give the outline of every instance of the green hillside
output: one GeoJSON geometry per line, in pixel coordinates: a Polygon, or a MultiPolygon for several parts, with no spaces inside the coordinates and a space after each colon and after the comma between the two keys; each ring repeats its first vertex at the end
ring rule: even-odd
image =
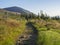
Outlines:
{"type": "Polygon", "coordinates": [[[21,44],[26,45],[60,45],[60,20],[59,22],[60,18],[53,17],[51,18],[48,16],[46,16],[43,14],[42,13],[40,17],[39,15],[37,16],[33,14],[28,15],[26,14],[22,14],[14,12],[12,12],[4,10],[0,10],[0,45],[16,45],[16,43],[19,45],[23,45],[21,44]]]}
{"type": "MultiPolygon", "coordinates": [[[[17,17],[15,17],[15,20],[13,16],[9,16],[8,18],[4,18],[4,16],[6,16],[6,15],[4,15],[3,13],[0,13],[0,45],[15,45],[16,41],[18,39],[19,35],[21,35],[22,33],[24,33],[25,29],[26,20],[23,19],[22,21],[21,20],[18,20],[16,19],[17,17]],[[12,18],[11,18],[12,17],[12,18]]],[[[14,15],[15,16],[15,15],[14,15]]]]}
{"type": "Polygon", "coordinates": [[[36,23],[36,20],[34,24],[33,24],[36,28],[38,31],[38,32],[37,45],[60,45],[60,27],[59,29],[60,23],[58,21],[54,20],[47,21],[47,22],[43,20],[44,21],[40,20],[40,22],[38,19],[36,23]],[[47,25],[47,26],[46,27],[46,25],[47,25]]]}

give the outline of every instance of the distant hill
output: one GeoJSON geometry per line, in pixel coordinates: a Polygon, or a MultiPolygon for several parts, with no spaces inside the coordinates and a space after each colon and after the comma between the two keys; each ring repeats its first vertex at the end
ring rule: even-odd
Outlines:
{"type": "Polygon", "coordinates": [[[29,11],[22,8],[21,7],[13,6],[14,7],[3,8],[5,10],[13,12],[24,13],[30,14],[33,13],[29,11]]]}

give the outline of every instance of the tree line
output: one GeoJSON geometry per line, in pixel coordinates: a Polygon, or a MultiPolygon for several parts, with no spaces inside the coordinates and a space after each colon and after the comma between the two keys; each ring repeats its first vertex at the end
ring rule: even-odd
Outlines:
{"type": "Polygon", "coordinates": [[[60,20],[60,17],[58,16],[51,17],[47,15],[47,13],[44,14],[43,11],[39,11],[41,12],[37,14],[39,15],[37,15],[33,13],[29,14],[28,13],[24,13],[20,14],[20,15],[16,13],[16,14],[5,12],[4,12],[6,19],[9,15],[13,15],[20,16],[20,18],[25,18],[26,20],[33,19],[41,19],[46,20],[50,19],[55,20],[60,20]]]}

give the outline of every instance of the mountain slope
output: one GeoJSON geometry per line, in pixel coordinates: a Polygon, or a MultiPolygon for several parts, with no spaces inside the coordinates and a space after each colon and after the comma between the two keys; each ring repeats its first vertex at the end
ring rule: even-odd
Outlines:
{"type": "Polygon", "coordinates": [[[24,13],[30,14],[33,13],[29,11],[19,7],[15,6],[11,7],[5,8],[2,9],[13,12],[24,13]]]}

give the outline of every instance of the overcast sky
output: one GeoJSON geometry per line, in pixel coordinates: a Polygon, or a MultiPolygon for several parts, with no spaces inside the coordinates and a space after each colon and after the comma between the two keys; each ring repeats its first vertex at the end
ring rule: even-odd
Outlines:
{"type": "Polygon", "coordinates": [[[39,12],[41,11],[39,10],[42,10],[47,13],[47,14],[51,16],[60,15],[60,0],[0,0],[0,8],[11,7],[12,6],[16,6],[21,7],[28,10],[37,14],[39,12]]]}

